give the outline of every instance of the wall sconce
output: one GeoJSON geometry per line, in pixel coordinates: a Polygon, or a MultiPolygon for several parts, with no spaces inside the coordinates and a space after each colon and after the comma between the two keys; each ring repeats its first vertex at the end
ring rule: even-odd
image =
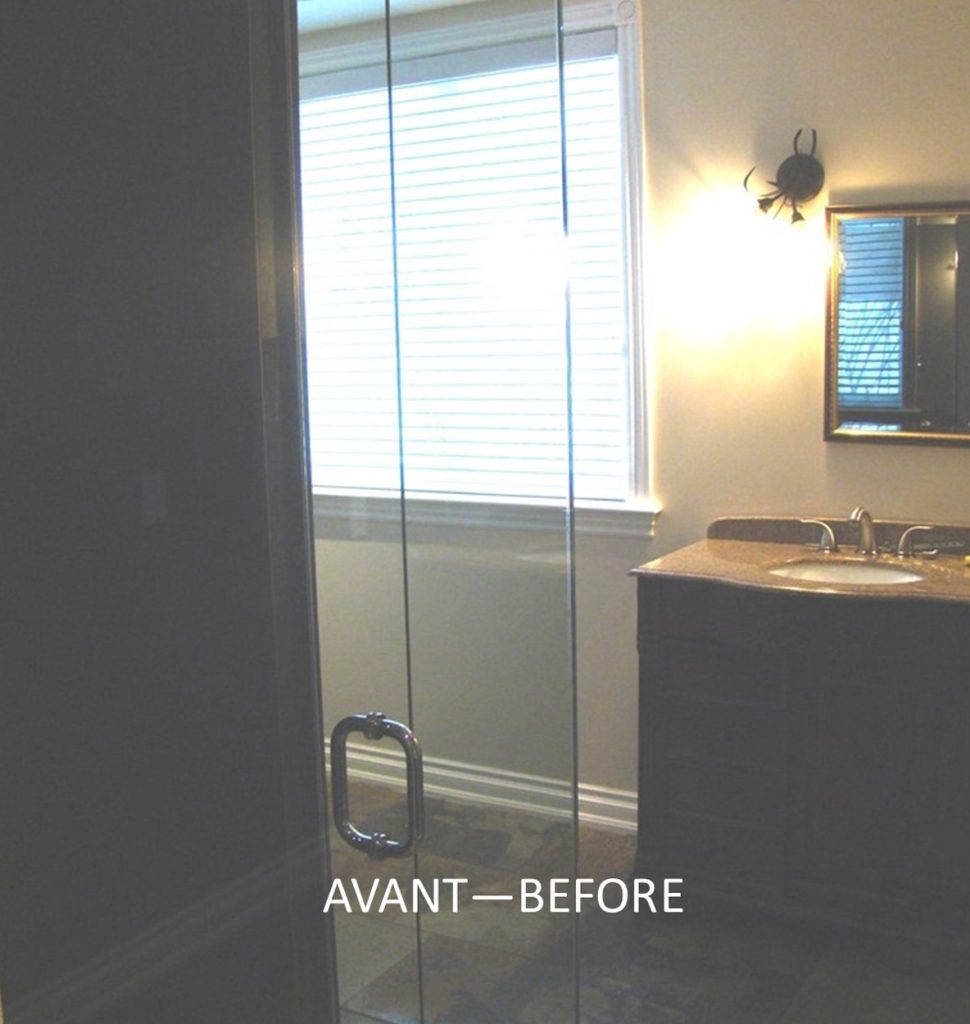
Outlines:
{"type": "MultiPolygon", "coordinates": [[[[810,153],[799,152],[799,140],[802,133],[800,128],[794,138],[793,146],[794,152],[779,164],[775,181],[767,181],[773,190],[758,196],[758,204],[763,213],[768,213],[777,202],[779,203],[775,216],[787,205],[791,206],[792,211],[791,224],[805,220],[798,208],[798,204],[808,202],[819,194],[824,183],[824,169],[814,155],[817,143],[817,132],[812,128],[812,144],[810,153]]],[[[744,179],[744,188],[748,191],[748,182],[755,169],[753,166],[744,179]]]]}

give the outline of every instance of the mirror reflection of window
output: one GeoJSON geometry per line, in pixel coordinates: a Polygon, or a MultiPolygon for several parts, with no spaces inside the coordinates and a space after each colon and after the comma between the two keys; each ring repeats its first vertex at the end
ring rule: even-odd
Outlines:
{"type": "Polygon", "coordinates": [[[867,411],[873,409],[902,410],[904,401],[903,313],[905,284],[903,252],[904,244],[904,221],[902,217],[847,220],[840,228],[838,329],[839,333],[838,368],[838,399],[843,416],[864,418],[867,411]]]}

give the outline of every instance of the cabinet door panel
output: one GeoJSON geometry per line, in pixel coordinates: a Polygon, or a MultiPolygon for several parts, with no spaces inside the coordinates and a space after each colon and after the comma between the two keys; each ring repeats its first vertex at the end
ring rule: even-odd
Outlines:
{"type": "Polygon", "coordinates": [[[714,885],[719,892],[729,894],[746,890],[763,890],[777,894],[783,885],[785,861],[785,846],[783,834],[778,830],[753,828],[686,816],[670,815],[667,849],[668,859],[666,870],[684,872],[695,888],[709,890],[703,880],[691,876],[708,875],[716,879],[714,885]]]}
{"type": "Polygon", "coordinates": [[[784,763],[785,753],[784,715],[776,708],[725,701],[698,702],[672,695],[667,702],[667,749],[670,756],[687,756],[711,760],[778,768],[784,763]]]}
{"type": "Polygon", "coordinates": [[[777,827],[785,820],[787,795],[786,774],[781,771],[743,765],[716,764],[706,760],[671,758],[667,771],[670,807],[683,814],[720,818],[740,824],[777,827]]]}
{"type": "Polygon", "coordinates": [[[948,919],[966,907],[965,865],[968,848],[968,816],[966,808],[966,698],[930,685],[916,687],[895,685],[885,678],[831,676],[821,684],[816,747],[808,772],[809,783],[808,822],[805,867],[807,880],[821,886],[816,898],[837,906],[885,903],[928,919],[941,913],[948,919]]]}
{"type": "Polygon", "coordinates": [[[641,724],[640,864],[695,872],[695,883],[709,896],[765,902],[798,916],[864,927],[875,933],[965,949],[970,941],[970,712],[970,612],[965,605],[913,600],[876,600],[789,593],[752,593],[710,581],[644,578],[640,580],[641,724]]]}
{"type": "Polygon", "coordinates": [[[672,691],[685,698],[732,700],[775,707],[785,704],[791,670],[791,660],[786,651],[768,648],[748,649],[739,646],[699,639],[688,640],[668,637],[663,640],[661,651],[661,673],[672,691]]]}

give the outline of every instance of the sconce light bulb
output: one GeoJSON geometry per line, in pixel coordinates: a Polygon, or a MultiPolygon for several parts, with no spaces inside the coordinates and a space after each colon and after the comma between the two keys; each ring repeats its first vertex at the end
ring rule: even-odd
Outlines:
{"type": "Polygon", "coordinates": [[[791,219],[791,223],[796,224],[804,221],[804,217],[797,208],[798,207],[793,206],[793,211],[791,219]]]}
{"type": "Polygon", "coordinates": [[[767,215],[773,205],[774,201],[774,197],[762,197],[758,203],[760,210],[767,215]]]}

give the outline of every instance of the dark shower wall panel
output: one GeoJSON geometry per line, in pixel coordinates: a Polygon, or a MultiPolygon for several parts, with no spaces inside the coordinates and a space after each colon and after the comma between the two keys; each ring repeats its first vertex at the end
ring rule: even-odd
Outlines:
{"type": "Polygon", "coordinates": [[[166,4],[73,0],[59,3],[4,5],[0,20],[4,91],[12,108],[6,130],[0,242],[3,406],[5,410],[3,674],[0,711],[0,980],[7,1009],[25,1006],[70,970],[89,970],[92,958],[114,947],[133,950],[146,929],[163,926],[163,948],[132,968],[132,981],[148,993],[142,1002],[96,1011],[91,1020],[285,1020],[287,919],[277,899],[269,899],[257,928],[242,926],[257,900],[231,888],[243,878],[271,870],[286,846],[268,548],[256,268],[248,4],[229,0],[167,0],[166,4]],[[220,913],[239,913],[234,936],[210,947],[206,968],[193,968],[184,951],[211,939],[212,898],[221,892],[220,913]]]}

